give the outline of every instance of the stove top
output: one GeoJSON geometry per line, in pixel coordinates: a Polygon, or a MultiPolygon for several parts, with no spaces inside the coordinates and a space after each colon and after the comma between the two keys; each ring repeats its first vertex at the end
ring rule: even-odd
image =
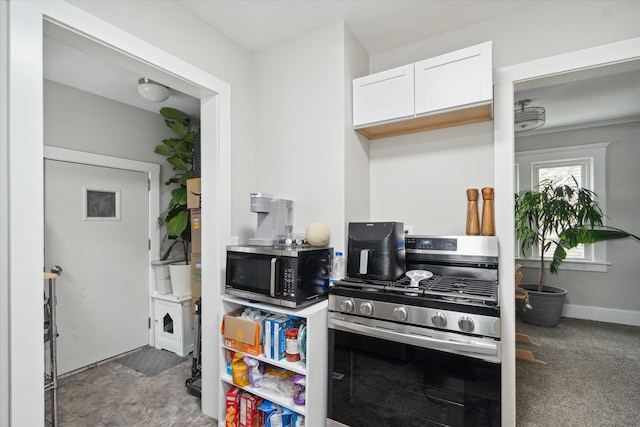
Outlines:
{"type": "Polygon", "coordinates": [[[426,277],[417,283],[405,276],[393,281],[386,281],[348,277],[334,282],[329,289],[329,317],[334,321],[361,324],[373,324],[380,328],[424,328],[426,333],[435,329],[452,333],[500,339],[500,316],[498,288],[498,249],[496,236],[405,236],[407,270],[413,278],[426,277]]]}
{"type": "Polygon", "coordinates": [[[463,304],[480,304],[490,306],[498,306],[498,285],[496,281],[479,280],[471,278],[433,275],[433,277],[420,281],[418,286],[412,286],[410,278],[404,277],[395,281],[382,281],[347,278],[335,282],[334,286],[371,292],[370,299],[386,300],[385,294],[391,294],[407,296],[406,304],[412,304],[412,300],[422,299],[446,301],[463,304]]]}

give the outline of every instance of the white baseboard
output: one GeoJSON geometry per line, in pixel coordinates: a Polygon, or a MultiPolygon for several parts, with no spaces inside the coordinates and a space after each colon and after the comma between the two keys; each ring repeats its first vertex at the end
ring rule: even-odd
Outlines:
{"type": "Polygon", "coordinates": [[[562,313],[562,317],[574,318],[621,324],[636,326],[640,326],[640,311],[613,309],[599,307],[565,304],[562,313]]]}

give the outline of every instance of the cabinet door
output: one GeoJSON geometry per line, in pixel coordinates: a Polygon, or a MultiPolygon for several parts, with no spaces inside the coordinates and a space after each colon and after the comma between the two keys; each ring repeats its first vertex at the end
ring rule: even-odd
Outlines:
{"type": "Polygon", "coordinates": [[[481,44],[415,63],[415,109],[416,115],[476,104],[488,103],[492,101],[492,42],[481,44]]]}
{"type": "Polygon", "coordinates": [[[414,115],[414,71],[413,64],[404,66],[363,77],[353,80],[353,127],[406,117],[414,115]]]}

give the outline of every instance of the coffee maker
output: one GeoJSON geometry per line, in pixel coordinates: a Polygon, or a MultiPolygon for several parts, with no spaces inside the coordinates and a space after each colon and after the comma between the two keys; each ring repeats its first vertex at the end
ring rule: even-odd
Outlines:
{"type": "Polygon", "coordinates": [[[273,199],[273,195],[261,193],[251,193],[251,212],[256,212],[258,215],[257,222],[256,237],[249,239],[249,245],[258,246],[273,246],[279,241],[278,236],[284,236],[291,237],[292,231],[293,209],[293,201],[281,199],[273,199]]]}

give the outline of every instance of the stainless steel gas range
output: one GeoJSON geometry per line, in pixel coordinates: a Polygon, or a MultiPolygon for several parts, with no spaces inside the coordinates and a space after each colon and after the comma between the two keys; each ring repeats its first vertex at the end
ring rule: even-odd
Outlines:
{"type": "Polygon", "coordinates": [[[406,236],[404,240],[407,276],[392,280],[374,280],[348,277],[335,283],[329,290],[329,386],[328,425],[369,426],[419,426],[430,425],[453,426],[500,426],[500,370],[501,354],[498,288],[498,244],[495,236],[406,236]]]}

